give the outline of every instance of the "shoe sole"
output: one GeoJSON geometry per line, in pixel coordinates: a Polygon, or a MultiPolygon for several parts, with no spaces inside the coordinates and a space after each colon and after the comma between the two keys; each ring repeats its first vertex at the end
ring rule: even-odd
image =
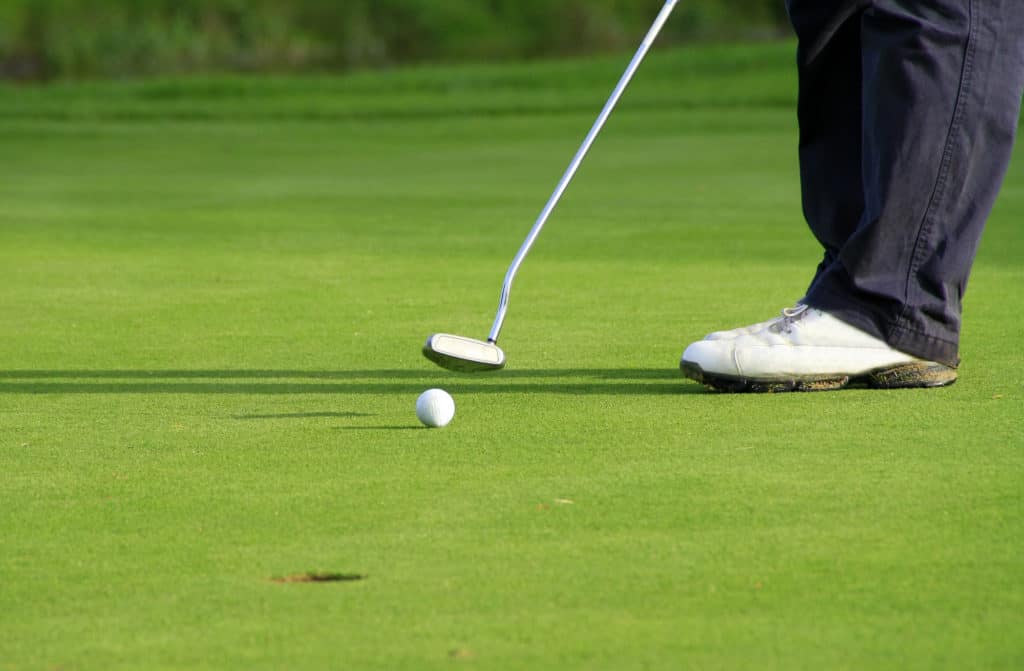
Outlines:
{"type": "Polygon", "coordinates": [[[726,375],[706,372],[696,363],[681,361],[680,367],[685,377],[696,381],[716,391],[731,393],[764,393],[828,391],[851,387],[864,387],[876,389],[928,388],[952,385],[957,379],[956,369],[933,362],[918,362],[879,369],[855,375],[798,376],[768,379],[726,375]]]}

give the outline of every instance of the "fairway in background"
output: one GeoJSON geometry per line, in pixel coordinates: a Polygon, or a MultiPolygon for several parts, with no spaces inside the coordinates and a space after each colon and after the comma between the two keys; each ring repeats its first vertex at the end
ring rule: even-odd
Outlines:
{"type": "Polygon", "coordinates": [[[621,59],[406,70],[341,78],[206,78],[1,89],[0,108],[0,512],[0,669],[275,668],[441,669],[642,668],[1016,668],[1024,658],[1024,593],[1021,588],[1024,383],[1020,371],[1024,166],[1018,152],[980,252],[967,300],[960,382],[946,390],[748,396],[707,395],[675,368],[684,345],[711,330],[765,319],[800,296],[820,253],[800,219],[791,44],[673,50],[652,54],[518,276],[502,341],[510,367],[491,376],[461,376],[436,369],[418,351],[435,330],[485,336],[505,268],[620,73],[621,59]],[[434,386],[452,393],[459,415],[443,432],[422,428],[414,415],[417,395],[434,386]]]}

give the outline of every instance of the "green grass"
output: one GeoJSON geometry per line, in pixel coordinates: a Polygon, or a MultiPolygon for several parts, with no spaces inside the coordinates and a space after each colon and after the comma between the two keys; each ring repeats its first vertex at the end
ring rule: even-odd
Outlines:
{"type": "Polygon", "coordinates": [[[0,669],[277,668],[416,669],[1010,669],[1024,665],[1024,452],[1024,377],[1021,366],[1024,162],[1018,153],[980,252],[967,301],[961,381],[944,390],[752,396],[707,395],[675,370],[681,348],[710,330],[763,319],[801,295],[819,254],[800,218],[790,45],[672,51],[652,56],[519,275],[502,341],[511,365],[493,376],[465,377],[435,369],[418,354],[425,335],[440,330],[482,337],[491,324],[502,274],[621,70],[621,59],[488,68],[422,69],[338,79],[205,79],[4,89],[0,104],[0,669]],[[446,430],[418,429],[414,399],[432,385],[453,393],[459,413],[446,430]],[[273,581],[308,571],[366,576],[363,580],[306,584],[273,581]]]}

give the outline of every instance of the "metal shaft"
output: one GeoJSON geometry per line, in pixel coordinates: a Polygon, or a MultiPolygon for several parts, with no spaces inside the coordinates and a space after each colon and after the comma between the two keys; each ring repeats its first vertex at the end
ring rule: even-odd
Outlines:
{"type": "Polygon", "coordinates": [[[508,309],[509,297],[512,283],[522,263],[548,219],[575,175],[588,152],[613,111],[624,92],[677,4],[679,0],[667,0],[658,16],[575,156],[561,180],[537,219],[508,269],[504,280],[497,314],[488,338],[489,342],[496,343],[508,309]]]}

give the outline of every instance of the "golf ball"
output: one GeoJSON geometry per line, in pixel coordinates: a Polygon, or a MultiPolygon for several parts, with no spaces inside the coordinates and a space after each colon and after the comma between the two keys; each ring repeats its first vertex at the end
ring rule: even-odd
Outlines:
{"type": "Polygon", "coordinates": [[[455,402],[451,395],[440,389],[429,389],[420,395],[416,403],[416,413],[419,420],[428,427],[437,428],[443,427],[450,423],[455,414],[455,402]]]}

